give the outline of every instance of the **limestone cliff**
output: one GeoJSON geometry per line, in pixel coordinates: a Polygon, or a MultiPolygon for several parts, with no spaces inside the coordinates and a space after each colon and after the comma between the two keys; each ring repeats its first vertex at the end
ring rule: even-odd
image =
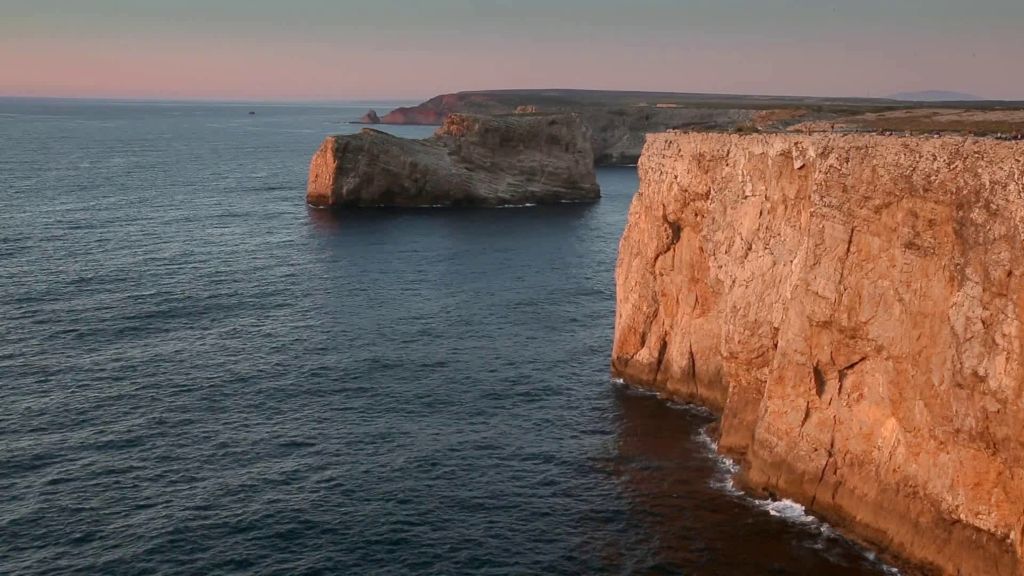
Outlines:
{"type": "Polygon", "coordinates": [[[328,137],[311,160],[306,202],[317,207],[372,206],[494,206],[516,204],[592,201],[600,196],[586,130],[578,118],[572,115],[551,115],[492,117],[452,114],[433,137],[423,140],[408,140],[371,129],[363,129],[359,134],[328,137]]]}
{"type": "Polygon", "coordinates": [[[619,253],[613,371],[630,383],[655,389],[670,397],[707,404],[721,412],[720,447],[742,463],[741,481],[754,491],[792,498],[875,546],[939,573],[987,576],[1024,574],[1024,239],[1024,144],[966,137],[891,137],[868,135],[750,135],[680,133],[649,136],[640,164],[641,188],[634,199],[619,253]]]}

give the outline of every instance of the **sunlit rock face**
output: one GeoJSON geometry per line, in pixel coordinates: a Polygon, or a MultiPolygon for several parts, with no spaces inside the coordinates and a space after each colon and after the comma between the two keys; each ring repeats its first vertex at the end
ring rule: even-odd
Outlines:
{"type": "Polygon", "coordinates": [[[600,197],[587,131],[577,116],[571,115],[524,115],[493,117],[451,114],[433,137],[423,140],[408,140],[368,128],[356,135],[328,137],[312,158],[307,189],[307,203],[318,207],[421,206],[493,206],[592,201],[600,197]]]}
{"type": "Polygon", "coordinates": [[[910,562],[946,574],[1019,576],[1024,573],[1024,275],[1024,144],[965,137],[890,137],[870,135],[752,135],[682,133],[650,135],[640,163],[641,187],[632,204],[617,267],[617,309],[612,371],[627,381],[680,400],[700,402],[721,411],[721,447],[743,463],[742,480],[755,491],[793,498],[855,535],[910,562]]]}

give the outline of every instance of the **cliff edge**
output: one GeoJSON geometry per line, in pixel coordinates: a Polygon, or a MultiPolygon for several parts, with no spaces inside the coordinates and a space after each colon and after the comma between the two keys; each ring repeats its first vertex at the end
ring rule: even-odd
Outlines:
{"type": "Polygon", "coordinates": [[[870,135],[750,135],[680,133],[649,136],[640,164],[641,187],[633,201],[619,253],[613,372],[629,382],[680,400],[700,402],[721,411],[720,447],[742,463],[741,482],[754,491],[791,498],[871,544],[933,572],[982,576],[1024,576],[1024,222],[1024,144],[968,137],[890,137],[870,135]]]}
{"type": "Polygon", "coordinates": [[[600,197],[588,135],[579,119],[572,115],[493,117],[452,114],[432,137],[424,140],[408,140],[367,128],[354,135],[328,137],[311,160],[307,191],[307,203],[319,207],[347,207],[492,206],[566,202],[593,201],[600,197]]]}

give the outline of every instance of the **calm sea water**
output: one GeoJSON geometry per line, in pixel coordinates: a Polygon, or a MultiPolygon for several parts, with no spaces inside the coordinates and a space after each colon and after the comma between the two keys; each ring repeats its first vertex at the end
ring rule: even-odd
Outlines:
{"type": "MultiPolygon", "coordinates": [[[[638,179],[631,168],[600,170],[604,199],[596,205],[461,211],[376,211],[334,215],[307,209],[303,200],[307,162],[325,134],[354,130],[346,123],[365,108],[297,106],[9,101],[0,103],[0,574],[877,574],[884,568],[790,504],[755,502],[727,489],[727,469],[710,455],[701,431],[712,419],[698,410],[675,407],[609,382],[608,363],[614,308],[613,270],[618,238],[638,179]]],[[[430,128],[395,128],[405,136],[425,136],[430,128]]]]}

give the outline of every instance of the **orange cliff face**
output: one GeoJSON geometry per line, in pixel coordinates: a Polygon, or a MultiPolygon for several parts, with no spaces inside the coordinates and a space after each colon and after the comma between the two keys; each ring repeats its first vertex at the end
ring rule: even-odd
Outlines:
{"type": "Polygon", "coordinates": [[[792,498],[882,550],[941,574],[1024,576],[1024,216],[1024,144],[962,137],[890,137],[870,135],[741,135],[691,133],[650,135],[639,168],[641,181],[620,247],[613,371],[627,381],[681,400],[701,402],[722,412],[720,447],[743,463],[742,481],[754,491],[792,498]]]}

